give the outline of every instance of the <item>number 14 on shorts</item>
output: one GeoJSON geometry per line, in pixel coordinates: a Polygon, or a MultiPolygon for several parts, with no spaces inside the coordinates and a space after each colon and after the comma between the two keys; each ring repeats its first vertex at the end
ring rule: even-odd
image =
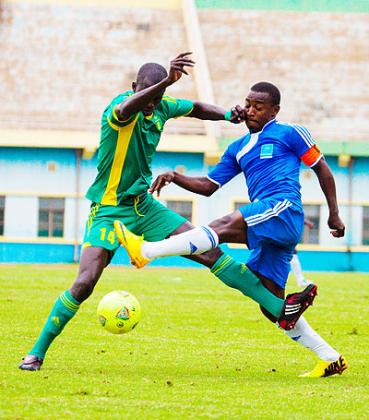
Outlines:
{"type": "Polygon", "coordinates": [[[114,230],[109,230],[107,234],[107,228],[100,228],[100,239],[101,241],[105,241],[105,240],[109,241],[111,245],[114,245],[116,239],[114,230]]]}

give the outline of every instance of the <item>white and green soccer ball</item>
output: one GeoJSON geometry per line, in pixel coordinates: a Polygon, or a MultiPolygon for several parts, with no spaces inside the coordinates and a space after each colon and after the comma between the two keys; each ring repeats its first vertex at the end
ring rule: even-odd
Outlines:
{"type": "Polygon", "coordinates": [[[114,291],[109,293],[103,297],[98,306],[97,311],[98,318],[100,323],[104,329],[114,334],[120,334],[127,333],[136,327],[141,317],[141,310],[140,305],[136,297],[126,291],[118,290],[120,291],[114,291]]]}

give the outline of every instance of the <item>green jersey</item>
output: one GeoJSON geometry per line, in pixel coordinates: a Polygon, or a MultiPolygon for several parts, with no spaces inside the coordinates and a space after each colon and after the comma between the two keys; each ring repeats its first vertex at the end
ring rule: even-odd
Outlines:
{"type": "Polygon", "coordinates": [[[119,120],[114,110],[115,106],[123,101],[134,93],[132,90],[117,96],[103,112],[101,124],[101,136],[98,151],[98,173],[95,180],[87,192],[86,197],[92,201],[100,204],[116,206],[123,200],[129,197],[137,196],[147,191],[152,181],[152,173],[151,164],[163,130],[165,122],[169,119],[189,114],[193,108],[193,101],[173,98],[165,95],[158,106],[150,116],[145,116],[141,111],[135,114],[125,121],[119,120]]]}

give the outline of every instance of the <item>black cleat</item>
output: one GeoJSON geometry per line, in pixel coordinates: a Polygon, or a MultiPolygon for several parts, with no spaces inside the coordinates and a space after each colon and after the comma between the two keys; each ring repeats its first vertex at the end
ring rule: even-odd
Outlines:
{"type": "Polygon", "coordinates": [[[22,359],[22,363],[20,364],[19,365],[19,369],[24,370],[33,371],[39,371],[43,363],[43,359],[33,355],[27,355],[22,359]]]}
{"type": "Polygon", "coordinates": [[[309,284],[303,291],[294,293],[287,295],[282,309],[281,314],[278,319],[279,326],[285,330],[290,330],[295,327],[295,325],[298,320],[303,313],[309,306],[313,304],[314,299],[317,294],[317,285],[313,284],[309,284]]]}

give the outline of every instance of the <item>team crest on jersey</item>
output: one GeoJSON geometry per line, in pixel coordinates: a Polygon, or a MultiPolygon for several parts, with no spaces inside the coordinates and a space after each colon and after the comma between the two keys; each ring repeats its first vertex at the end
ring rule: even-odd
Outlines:
{"type": "Polygon", "coordinates": [[[260,159],[272,158],[273,156],[273,144],[265,144],[263,145],[262,145],[260,153],[260,159]]]}

